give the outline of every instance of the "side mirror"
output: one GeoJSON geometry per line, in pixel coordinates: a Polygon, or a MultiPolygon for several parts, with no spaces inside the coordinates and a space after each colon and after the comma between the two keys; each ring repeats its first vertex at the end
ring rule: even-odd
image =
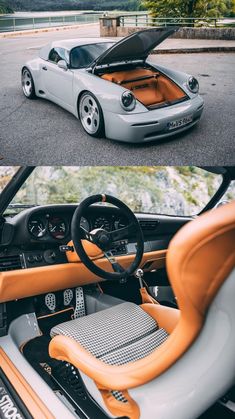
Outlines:
{"type": "Polygon", "coordinates": [[[65,60],[59,60],[57,64],[59,68],[60,68],[66,71],[68,70],[68,66],[65,60]]]}

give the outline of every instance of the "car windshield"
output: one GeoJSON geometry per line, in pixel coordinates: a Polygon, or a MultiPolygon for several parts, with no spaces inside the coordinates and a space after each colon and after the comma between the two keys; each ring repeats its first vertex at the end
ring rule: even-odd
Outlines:
{"type": "MultiPolygon", "coordinates": [[[[127,204],[133,211],[141,213],[153,213],[182,216],[195,215],[201,211],[218,189],[222,181],[221,175],[211,173],[200,168],[188,166],[173,167],[173,166],[163,167],[159,166],[155,167],[132,166],[128,167],[97,166],[69,167],[56,166],[54,167],[37,167],[17,193],[6,211],[7,214],[19,212],[26,206],[33,206],[37,205],[78,203],[90,195],[104,193],[115,196],[127,204]]],[[[7,175],[6,168],[1,168],[1,178],[7,175]]],[[[232,186],[229,196],[235,196],[235,185],[232,186]]]]}
{"type": "Polygon", "coordinates": [[[110,42],[103,42],[105,43],[100,43],[80,46],[73,48],[70,54],[70,62],[71,68],[77,69],[80,68],[85,68],[92,64],[93,60],[94,61],[108,49],[114,44],[110,42]]]}

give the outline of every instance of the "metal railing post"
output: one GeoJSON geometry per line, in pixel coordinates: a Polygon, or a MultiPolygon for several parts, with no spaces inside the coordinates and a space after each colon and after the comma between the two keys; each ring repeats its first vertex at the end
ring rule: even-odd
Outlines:
{"type": "Polygon", "coordinates": [[[13,18],[13,29],[14,33],[16,29],[16,25],[15,18],[13,18]]]}
{"type": "Polygon", "coordinates": [[[33,17],[33,29],[35,29],[35,19],[33,17]]]}

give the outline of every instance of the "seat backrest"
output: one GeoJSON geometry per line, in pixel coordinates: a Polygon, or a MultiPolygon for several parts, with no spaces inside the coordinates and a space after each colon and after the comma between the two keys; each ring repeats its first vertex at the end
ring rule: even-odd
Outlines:
{"type": "Polygon", "coordinates": [[[195,327],[200,326],[210,304],[218,290],[229,275],[235,265],[235,201],[215,209],[207,212],[191,222],[187,224],[175,235],[170,244],[167,257],[167,268],[170,281],[181,311],[181,315],[195,327]]]}

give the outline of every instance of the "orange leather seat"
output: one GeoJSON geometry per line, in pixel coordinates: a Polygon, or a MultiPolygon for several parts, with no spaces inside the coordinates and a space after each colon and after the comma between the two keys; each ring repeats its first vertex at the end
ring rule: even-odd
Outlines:
{"type": "Polygon", "coordinates": [[[209,211],[186,225],[177,233],[171,242],[167,256],[167,267],[169,279],[178,302],[179,310],[154,304],[144,304],[140,307],[157,321],[159,327],[165,329],[169,336],[159,347],[142,359],[122,365],[109,365],[92,355],[79,343],[67,336],[57,335],[51,341],[49,347],[50,356],[60,360],[64,360],[74,365],[89,377],[94,380],[102,394],[104,400],[110,411],[114,414],[121,414],[120,405],[110,394],[110,389],[121,390],[128,402],[125,406],[126,414],[132,418],[139,418],[139,412],[138,407],[128,395],[127,390],[140,386],[154,379],[167,370],[178,360],[183,356],[197,338],[202,329],[210,306],[215,296],[234,268],[235,264],[235,201],[211,211],[209,211]]]}

